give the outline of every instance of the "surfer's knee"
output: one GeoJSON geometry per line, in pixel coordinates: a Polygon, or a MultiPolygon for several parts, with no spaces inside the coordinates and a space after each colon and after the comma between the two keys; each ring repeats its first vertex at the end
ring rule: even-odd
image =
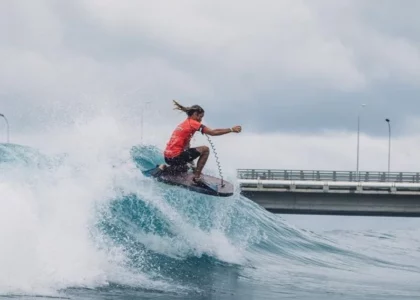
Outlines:
{"type": "Polygon", "coordinates": [[[202,155],[205,154],[209,154],[209,147],[207,146],[200,146],[198,150],[199,150],[199,151],[202,155]]]}

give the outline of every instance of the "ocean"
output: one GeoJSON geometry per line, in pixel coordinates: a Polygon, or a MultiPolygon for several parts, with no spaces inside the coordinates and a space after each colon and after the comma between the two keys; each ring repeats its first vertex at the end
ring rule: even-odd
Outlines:
{"type": "MultiPolygon", "coordinates": [[[[104,159],[103,153],[84,154],[76,158],[68,154],[50,155],[31,147],[14,144],[0,144],[0,298],[6,299],[245,299],[420,299],[420,231],[415,227],[407,229],[353,227],[326,229],[293,221],[292,217],[269,213],[237,192],[232,197],[224,198],[202,195],[144,178],[140,171],[162,162],[160,150],[153,146],[143,145],[115,151],[104,159]]],[[[320,216],[312,219],[315,225],[324,219],[320,216]]],[[[336,219],[345,223],[346,217],[336,219]]],[[[236,178],[226,178],[234,182],[236,178]]]]}

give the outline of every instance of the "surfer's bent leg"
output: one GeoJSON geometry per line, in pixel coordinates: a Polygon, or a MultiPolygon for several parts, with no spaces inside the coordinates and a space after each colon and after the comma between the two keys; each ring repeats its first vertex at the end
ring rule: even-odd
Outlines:
{"type": "Polygon", "coordinates": [[[201,152],[199,152],[198,148],[189,148],[176,157],[172,158],[165,158],[165,162],[169,165],[175,170],[173,171],[183,171],[187,164],[188,163],[190,163],[201,155],[201,152]]]}
{"type": "Polygon", "coordinates": [[[209,154],[209,147],[205,146],[199,146],[201,147],[196,147],[196,148],[200,154],[199,159],[197,163],[197,166],[194,172],[194,177],[195,179],[199,179],[201,175],[201,173],[207,161],[209,154]]]}

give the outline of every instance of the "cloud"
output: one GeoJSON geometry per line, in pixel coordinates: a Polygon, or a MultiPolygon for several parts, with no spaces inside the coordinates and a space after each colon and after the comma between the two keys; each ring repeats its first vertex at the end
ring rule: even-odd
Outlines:
{"type": "Polygon", "coordinates": [[[309,78],[337,88],[349,87],[357,87],[363,84],[363,75],[353,66],[351,53],[336,38],[325,35],[319,24],[318,16],[301,1],[264,1],[257,3],[238,1],[227,2],[219,1],[212,2],[211,6],[190,1],[181,1],[181,3],[126,1],[124,5],[114,6],[108,2],[96,1],[87,3],[88,11],[97,18],[103,28],[123,36],[130,35],[134,38],[140,36],[146,37],[157,44],[162,44],[169,52],[173,52],[178,56],[189,56],[193,64],[197,61],[203,68],[210,68],[215,64],[223,68],[223,75],[234,76],[243,72],[251,72],[260,74],[255,79],[257,83],[264,85],[274,83],[270,79],[272,75],[281,75],[280,79],[290,80],[294,78],[305,80],[309,78]]]}
{"type": "Polygon", "coordinates": [[[134,120],[138,119],[143,101],[152,101],[157,122],[174,122],[177,118],[171,110],[171,99],[177,99],[186,104],[199,103],[206,107],[208,121],[212,124],[240,123],[257,132],[320,133],[326,130],[354,131],[358,105],[369,102],[370,110],[366,112],[364,129],[373,135],[387,134],[382,125],[384,117],[390,117],[396,124],[395,133],[400,135],[406,128],[407,118],[417,118],[420,74],[419,23],[410,5],[403,6],[391,1],[384,1],[380,7],[363,1],[282,1],[266,0],[258,2],[240,1],[214,1],[210,4],[184,0],[179,2],[147,1],[87,1],[57,2],[48,0],[26,5],[10,1],[2,2],[0,9],[1,35],[7,37],[0,42],[0,109],[11,117],[16,127],[25,130],[61,121],[70,122],[76,115],[106,108],[134,120]]]}

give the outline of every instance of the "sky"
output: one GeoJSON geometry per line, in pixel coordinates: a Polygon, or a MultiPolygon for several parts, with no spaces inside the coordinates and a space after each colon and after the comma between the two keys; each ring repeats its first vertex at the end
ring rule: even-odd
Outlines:
{"type": "MultiPolygon", "coordinates": [[[[224,128],[239,125],[244,126],[241,134],[213,138],[222,164],[231,174],[237,168],[269,168],[354,170],[356,165],[357,121],[360,117],[360,164],[362,170],[386,170],[388,159],[388,125],[384,118],[391,118],[392,134],[392,171],[416,171],[420,169],[418,132],[420,125],[420,20],[416,14],[420,8],[420,2],[407,0],[403,2],[392,1],[332,0],[305,1],[301,0],[223,1],[200,2],[187,0],[173,1],[116,1],[104,0],[44,1],[16,1],[2,0],[0,6],[0,109],[10,120],[12,141],[47,148],[51,145],[50,133],[59,134],[60,128],[71,126],[81,120],[93,128],[100,122],[106,122],[107,126],[98,126],[99,131],[114,125],[133,132],[133,145],[140,141],[141,112],[144,111],[144,140],[163,148],[172,130],[185,117],[173,111],[172,98],[186,105],[200,104],[206,111],[205,124],[212,128],[224,128]]],[[[197,136],[195,143],[207,144],[205,137],[197,136]]],[[[105,139],[112,130],[97,134],[105,139]]],[[[215,161],[213,157],[208,164],[214,166],[215,161]]]]}

